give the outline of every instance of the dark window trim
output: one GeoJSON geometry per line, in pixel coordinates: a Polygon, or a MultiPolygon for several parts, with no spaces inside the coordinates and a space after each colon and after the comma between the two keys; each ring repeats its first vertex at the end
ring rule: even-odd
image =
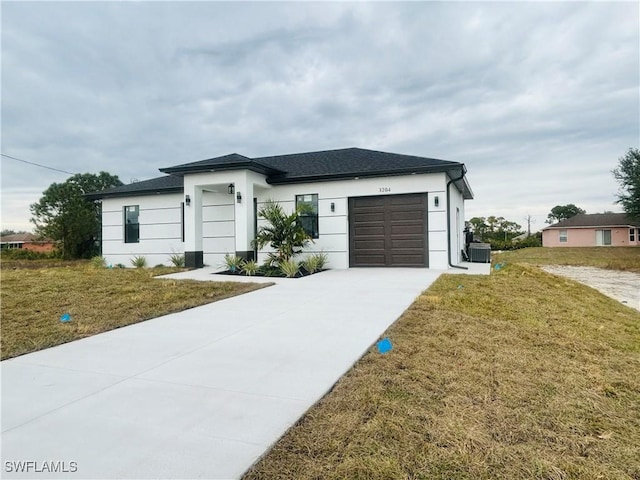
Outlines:
{"type": "Polygon", "coordinates": [[[299,203],[309,203],[304,201],[304,197],[311,195],[313,200],[311,202],[315,210],[313,214],[306,213],[300,215],[303,226],[312,239],[319,239],[319,195],[316,193],[311,194],[307,193],[308,194],[295,194],[295,207],[297,210],[299,203]]]}
{"type": "Polygon", "coordinates": [[[123,217],[124,243],[140,243],[140,231],[139,214],[140,210],[139,205],[125,205],[123,208],[123,217]],[[138,214],[138,222],[134,223],[127,223],[127,209],[135,207],[138,214]]]}

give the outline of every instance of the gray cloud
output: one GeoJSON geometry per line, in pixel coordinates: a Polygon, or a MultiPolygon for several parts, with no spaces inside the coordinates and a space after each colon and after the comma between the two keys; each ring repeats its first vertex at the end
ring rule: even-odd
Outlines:
{"type": "MultiPolygon", "coordinates": [[[[575,203],[592,212],[618,208],[612,204],[617,187],[610,171],[627,148],[639,146],[639,6],[635,3],[441,3],[239,3],[203,2],[23,3],[3,3],[2,28],[2,152],[71,171],[110,171],[125,180],[158,176],[157,168],[235,151],[250,156],[357,146],[466,162],[476,199],[468,204],[468,215],[513,215],[515,221],[528,211],[542,219],[554,204],[575,203]]],[[[52,181],[62,181],[66,176],[2,159],[2,224],[23,225],[30,215],[25,209],[52,181]]]]}

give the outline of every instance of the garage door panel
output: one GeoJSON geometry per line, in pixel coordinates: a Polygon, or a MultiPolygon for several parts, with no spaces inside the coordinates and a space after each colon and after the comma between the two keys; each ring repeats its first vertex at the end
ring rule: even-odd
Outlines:
{"type": "Polygon", "coordinates": [[[353,201],[355,208],[370,208],[376,206],[385,206],[384,196],[377,196],[375,197],[356,197],[349,200],[353,201]]]}
{"type": "Polygon", "coordinates": [[[355,241],[355,247],[358,252],[365,251],[374,251],[372,252],[380,251],[384,251],[385,246],[385,242],[384,237],[380,239],[363,239],[361,240],[359,239],[355,241]]]}
{"type": "Polygon", "coordinates": [[[422,193],[417,195],[396,195],[388,196],[389,200],[389,204],[393,206],[398,205],[402,206],[415,205],[423,205],[423,197],[422,193]]]}
{"type": "Polygon", "coordinates": [[[396,221],[405,221],[407,222],[423,224],[425,220],[421,219],[422,211],[412,210],[406,211],[390,211],[390,220],[395,222],[396,221]]]}
{"type": "Polygon", "coordinates": [[[403,224],[392,224],[390,227],[390,231],[392,236],[399,235],[418,235],[423,236],[425,231],[426,230],[422,224],[409,225],[403,224]]]}
{"type": "Polygon", "coordinates": [[[427,222],[427,194],[409,194],[405,195],[349,198],[350,266],[405,266],[424,267],[428,266],[427,222]]]}
{"type": "Polygon", "coordinates": [[[425,255],[414,255],[392,254],[392,261],[394,266],[410,266],[423,265],[425,261],[425,255]]]}
{"type": "Polygon", "coordinates": [[[391,246],[392,250],[405,249],[414,249],[423,250],[425,246],[425,242],[423,238],[417,238],[413,239],[392,239],[391,246]]]}
{"type": "Polygon", "coordinates": [[[377,212],[360,212],[356,213],[354,219],[356,224],[363,223],[377,223],[384,222],[385,216],[384,211],[377,212]]]}
{"type": "Polygon", "coordinates": [[[385,266],[386,258],[384,254],[357,254],[355,257],[355,261],[358,266],[385,266]]]}
{"type": "Polygon", "coordinates": [[[378,235],[385,236],[385,229],[384,225],[356,225],[354,228],[356,237],[365,236],[369,236],[373,235],[374,236],[378,235]]]}

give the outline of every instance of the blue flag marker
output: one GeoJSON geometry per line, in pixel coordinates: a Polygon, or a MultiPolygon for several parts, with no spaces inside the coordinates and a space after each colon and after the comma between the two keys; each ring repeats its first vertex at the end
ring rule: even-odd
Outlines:
{"type": "Polygon", "coordinates": [[[70,314],[66,313],[60,317],[60,321],[63,322],[67,322],[71,321],[71,317],[70,314]]]}
{"type": "Polygon", "coordinates": [[[377,346],[379,353],[383,354],[388,352],[389,351],[393,349],[391,342],[388,338],[384,338],[377,343],[377,346]]]}

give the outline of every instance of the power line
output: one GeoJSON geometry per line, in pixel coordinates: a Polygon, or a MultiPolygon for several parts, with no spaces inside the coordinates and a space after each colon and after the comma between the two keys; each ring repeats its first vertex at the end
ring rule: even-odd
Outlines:
{"type": "Polygon", "coordinates": [[[3,158],[4,157],[18,161],[24,163],[32,165],[51,170],[68,174],[74,175],[76,173],[63,170],[52,167],[21,159],[8,155],[1,153],[0,154],[3,158]]]}

